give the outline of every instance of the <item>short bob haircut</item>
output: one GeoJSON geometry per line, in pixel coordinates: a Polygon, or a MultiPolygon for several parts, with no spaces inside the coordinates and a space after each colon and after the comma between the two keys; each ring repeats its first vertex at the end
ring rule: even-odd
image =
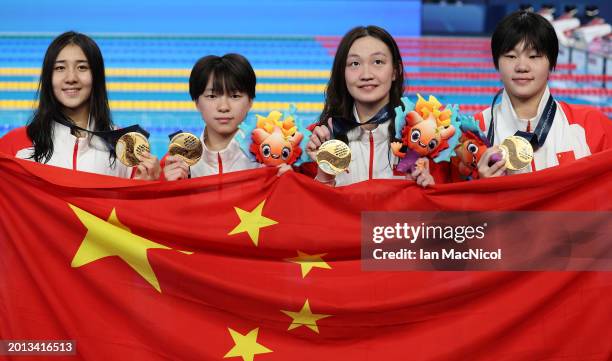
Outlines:
{"type": "Polygon", "coordinates": [[[559,43],[555,31],[550,22],[540,15],[532,12],[524,11],[517,11],[505,17],[497,26],[492,36],[491,43],[491,47],[494,64],[496,69],[499,69],[499,58],[510,51],[514,49],[517,44],[524,42],[526,47],[534,50],[540,54],[546,56],[550,65],[549,69],[552,71],[556,66],[559,49],[559,43]]]}
{"type": "Polygon", "coordinates": [[[239,54],[226,54],[222,56],[209,55],[198,60],[193,67],[190,75],[189,84],[189,92],[192,100],[195,101],[203,94],[210,77],[213,77],[213,92],[218,95],[235,93],[239,92],[247,94],[250,99],[255,99],[256,77],[255,72],[247,59],[243,56],[239,54]]]}

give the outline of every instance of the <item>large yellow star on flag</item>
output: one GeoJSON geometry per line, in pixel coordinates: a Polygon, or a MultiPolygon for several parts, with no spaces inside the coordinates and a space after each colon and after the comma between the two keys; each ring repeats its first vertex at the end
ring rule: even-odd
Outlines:
{"type": "Polygon", "coordinates": [[[235,345],[223,358],[238,357],[242,357],[243,361],[253,361],[255,355],[274,352],[273,351],[258,343],[257,340],[259,328],[256,328],[250,331],[245,335],[243,335],[236,331],[228,327],[229,332],[235,344],[235,345]]]}
{"type": "Polygon", "coordinates": [[[310,308],[309,304],[309,300],[307,299],[301,310],[299,312],[295,312],[282,310],[281,311],[293,319],[293,320],[288,329],[291,330],[297,328],[301,326],[305,326],[317,333],[319,333],[318,326],[316,322],[321,319],[332,316],[333,315],[319,314],[313,314],[310,308]]]}
{"type": "Polygon", "coordinates": [[[260,229],[266,227],[277,224],[278,222],[272,219],[263,216],[262,211],[265,203],[264,199],[256,208],[249,212],[237,207],[234,208],[241,222],[227,235],[232,235],[244,232],[247,232],[255,246],[258,246],[259,234],[260,229]]]}
{"type": "Polygon", "coordinates": [[[320,254],[310,255],[301,251],[297,250],[298,257],[290,258],[285,259],[286,261],[295,263],[300,265],[301,269],[302,276],[304,279],[312,269],[315,268],[331,269],[332,268],[328,263],[324,261],[322,257],[326,255],[326,253],[320,254]]]}
{"type": "MultiPolygon", "coordinates": [[[[72,268],[76,268],[109,256],[118,256],[157,290],[161,294],[161,289],[156,276],[148,260],[147,249],[170,249],[169,247],[156,243],[132,233],[130,229],[119,221],[114,207],[107,222],[69,203],[70,207],[87,229],[87,232],[71,263],[72,268]]],[[[193,252],[181,252],[190,255],[193,252]]]]}

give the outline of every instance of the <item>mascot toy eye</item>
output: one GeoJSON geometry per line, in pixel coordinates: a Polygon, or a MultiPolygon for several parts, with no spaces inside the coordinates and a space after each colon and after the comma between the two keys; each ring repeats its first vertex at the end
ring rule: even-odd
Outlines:
{"type": "Polygon", "coordinates": [[[302,133],[298,132],[293,117],[289,116],[281,121],[282,114],[278,111],[271,111],[267,117],[256,115],[257,119],[257,124],[251,135],[252,141],[249,151],[255,155],[257,161],[267,166],[277,166],[284,163],[290,165],[296,162],[300,157],[302,150],[299,145],[303,138],[302,133]]]}

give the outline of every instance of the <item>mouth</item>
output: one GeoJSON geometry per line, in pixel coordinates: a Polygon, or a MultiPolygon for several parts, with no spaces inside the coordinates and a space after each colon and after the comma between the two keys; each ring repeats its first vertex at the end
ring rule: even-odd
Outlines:
{"type": "Polygon", "coordinates": [[[513,78],[512,81],[520,85],[524,85],[529,83],[535,79],[532,78],[513,78]]]}
{"type": "Polygon", "coordinates": [[[378,85],[374,84],[364,84],[366,85],[362,85],[358,86],[358,88],[363,90],[370,91],[375,89],[378,85]]]}
{"type": "Polygon", "coordinates": [[[419,141],[417,141],[418,145],[422,147],[422,148],[426,148],[427,146],[419,141]]]}
{"type": "Polygon", "coordinates": [[[80,91],[80,88],[68,88],[66,89],[62,89],[62,91],[66,96],[70,97],[74,97],[78,95],[80,91]]]}
{"type": "Polygon", "coordinates": [[[272,154],[271,157],[275,159],[279,159],[280,157],[280,155],[278,155],[272,154]]]}
{"type": "Polygon", "coordinates": [[[214,119],[221,124],[227,124],[234,118],[232,117],[218,117],[214,119]]]}

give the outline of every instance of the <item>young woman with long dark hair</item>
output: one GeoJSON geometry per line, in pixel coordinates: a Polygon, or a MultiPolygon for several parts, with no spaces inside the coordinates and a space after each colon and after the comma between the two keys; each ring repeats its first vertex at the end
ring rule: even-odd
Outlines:
{"type": "Polygon", "coordinates": [[[27,126],[15,129],[0,139],[0,151],[17,157],[64,168],[127,178],[132,177],[138,179],[158,179],[160,171],[159,163],[154,155],[144,154],[139,165],[133,168],[128,167],[117,161],[112,145],[100,137],[79,129],[104,132],[115,130],[109,107],[106,87],[103,57],[97,44],[88,36],[70,31],[60,35],[51,42],[44,57],[37,95],[38,104],[32,118],[27,126]]]}

